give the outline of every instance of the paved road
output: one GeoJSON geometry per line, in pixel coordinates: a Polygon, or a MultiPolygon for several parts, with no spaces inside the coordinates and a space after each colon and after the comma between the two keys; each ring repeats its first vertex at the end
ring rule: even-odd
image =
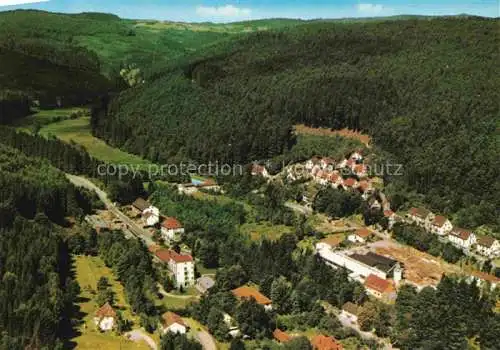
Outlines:
{"type": "Polygon", "coordinates": [[[200,331],[196,334],[197,340],[201,343],[204,350],[217,350],[217,347],[215,342],[213,338],[208,332],[204,331],[200,331]]]}
{"type": "Polygon", "coordinates": [[[69,174],[66,174],[66,176],[71,183],[78,187],[83,187],[90,190],[95,191],[99,198],[104,204],[109,211],[110,211],[126,224],[128,225],[128,230],[135,236],[143,240],[146,245],[150,246],[155,244],[148,232],[139,226],[134,222],[114,205],[108,197],[106,193],[89,180],[83,177],[69,174]]]}
{"type": "Polygon", "coordinates": [[[136,329],[129,332],[125,334],[127,338],[134,342],[145,341],[151,349],[156,350],[158,349],[156,343],[151,337],[141,330],[140,329],[136,329]]]}

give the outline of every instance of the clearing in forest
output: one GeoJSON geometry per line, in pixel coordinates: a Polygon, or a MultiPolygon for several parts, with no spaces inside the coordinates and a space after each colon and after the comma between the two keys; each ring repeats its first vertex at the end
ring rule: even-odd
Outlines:
{"type": "Polygon", "coordinates": [[[370,146],[371,138],[369,135],[365,134],[355,131],[349,129],[333,130],[329,128],[315,128],[306,126],[303,124],[295,125],[295,132],[298,134],[312,135],[319,136],[343,136],[343,137],[355,139],[361,142],[368,147],[370,146]]]}

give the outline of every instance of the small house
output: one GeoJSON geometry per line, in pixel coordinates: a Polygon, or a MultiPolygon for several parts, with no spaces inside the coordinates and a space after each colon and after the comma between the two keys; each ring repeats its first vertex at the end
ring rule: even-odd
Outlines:
{"type": "Polygon", "coordinates": [[[137,216],[141,215],[144,211],[145,210],[151,206],[151,205],[149,202],[142,198],[137,198],[132,204],[132,209],[135,215],[137,216]]]}
{"type": "Polygon", "coordinates": [[[366,228],[362,228],[358,229],[352,234],[348,236],[348,240],[355,243],[357,242],[361,243],[365,243],[373,234],[373,232],[366,228]]]}
{"type": "Polygon", "coordinates": [[[250,299],[254,298],[256,302],[261,305],[267,310],[272,310],[272,301],[268,298],[262,294],[256,289],[252,287],[248,286],[242,286],[233,290],[232,289],[232,293],[238,300],[250,299]]]}
{"type": "Polygon", "coordinates": [[[484,236],[480,238],[477,241],[476,249],[479,254],[489,258],[495,258],[500,255],[500,245],[499,241],[492,237],[488,236],[484,236]]]}
{"type": "Polygon", "coordinates": [[[476,238],[475,234],[471,231],[462,228],[454,227],[448,235],[448,238],[451,243],[457,247],[466,250],[470,249],[472,245],[476,243],[476,238]]]}
{"type": "Polygon", "coordinates": [[[322,335],[315,335],[311,340],[311,344],[314,350],[343,350],[343,345],[334,338],[330,336],[322,335]]]}
{"type": "Polygon", "coordinates": [[[396,293],[392,283],[388,280],[383,279],[375,275],[371,274],[366,278],[364,284],[365,288],[368,294],[376,298],[388,302],[393,302],[396,298],[396,293]]]}
{"type": "Polygon", "coordinates": [[[430,226],[430,231],[435,234],[442,236],[446,236],[453,228],[453,226],[450,221],[445,217],[440,215],[436,215],[433,220],[430,226]]]}
{"type": "Polygon", "coordinates": [[[116,317],[116,313],[112,306],[108,303],[103,304],[96,312],[94,319],[96,326],[102,331],[108,331],[113,329],[115,324],[116,317]]]}
{"type": "Polygon", "coordinates": [[[162,330],[164,334],[168,332],[181,334],[185,334],[189,328],[187,324],[183,320],[180,316],[172,312],[165,312],[162,316],[162,330]]]}
{"type": "Polygon", "coordinates": [[[434,219],[434,215],[428,210],[423,208],[420,208],[412,207],[409,212],[408,211],[407,217],[410,221],[418,225],[423,227],[428,226],[429,223],[434,219]]]}
{"type": "Polygon", "coordinates": [[[184,229],[180,221],[173,217],[164,217],[161,226],[161,234],[163,239],[168,242],[173,241],[178,241],[180,236],[184,233],[184,229]]]}

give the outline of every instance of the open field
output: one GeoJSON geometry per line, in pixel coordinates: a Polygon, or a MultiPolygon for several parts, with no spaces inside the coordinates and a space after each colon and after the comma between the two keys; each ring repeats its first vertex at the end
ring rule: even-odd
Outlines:
{"type": "Polygon", "coordinates": [[[276,240],[280,238],[283,234],[292,232],[293,228],[289,226],[281,225],[273,225],[268,222],[262,222],[260,223],[246,223],[240,226],[240,232],[244,234],[249,235],[252,240],[257,240],[265,238],[271,240],[276,240]]]}
{"type": "Polygon", "coordinates": [[[130,307],[125,299],[123,287],[115,278],[111,270],[105,266],[103,261],[99,257],[85,256],[75,256],[75,262],[76,278],[82,291],[80,295],[80,300],[79,304],[80,310],[84,315],[83,322],[79,330],[82,334],[73,340],[77,343],[77,349],[86,349],[90,350],[101,349],[136,349],[141,350],[150,348],[144,343],[135,343],[117,335],[113,332],[102,333],[96,329],[93,319],[95,313],[98,307],[94,300],[96,296],[95,293],[97,286],[97,282],[100,277],[107,277],[112,289],[115,294],[115,306],[121,311],[124,318],[133,321],[136,326],[138,323],[138,318],[131,313],[130,307]]]}
{"type": "Polygon", "coordinates": [[[70,118],[72,114],[79,113],[84,113],[87,109],[76,107],[74,108],[66,108],[47,110],[36,110],[34,114],[15,120],[12,125],[13,126],[20,130],[27,131],[31,131],[34,126],[37,125],[42,126],[57,122],[68,119],[70,118]]]}
{"type": "Polygon", "coordinates": [[[357,140],[361,142],[368,147],[371,141],[371,136],[357,132],[352,130],[346,129],[336,130],[332,130],[328,128],[318,128],[308,127],[302,124],[297,124],[299,125],[295,125],[295,132],[298,134],[312,135],[321,136],[342,136],[348,138],[352,138],[357,140]]]}
{"type": "Polygon", "coordinates": [[[53,135],[66,142],[74,142],[82,146],[94,157],[103,161],[115,164],[123,164],[147,166],[150,162],[138,156],[122,151],[107,144],[102,140],[92,136],[89,117],[83,117],[75,119],[69,119],[47,125],[40,130],[40,134],[46,136],[53,135]]]}
{"type": "Polygon", "coordinates": [[[370,248],[375,248],[376,253],[390,257],[403,263],[405,270],[404,275],[407,280],[419,286],[427,286],[429,285],[436,286],[439,282],[443,274],[459,274],[461,271],[459,267],[445,262],[441,259],[408,246],[404,246],[394,242],[385,240],[370,244],[370,248]]]}

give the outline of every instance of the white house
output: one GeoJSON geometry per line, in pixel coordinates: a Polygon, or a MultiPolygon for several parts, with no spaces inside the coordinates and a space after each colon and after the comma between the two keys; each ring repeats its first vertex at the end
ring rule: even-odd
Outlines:
{"type": "Polygon", "coordinates": [[[164,334],[168,332],[175,333],[184,334],[187,332],[188,328],[187,324],[186,324],[180,316],[172,312],[165,312],[162,316],[162,330],[164,334]]]}
{"type": "Polygon", "coordinates": [[[337,188],[343,184],[343,180],[341,176],[337,173],[332,173],[329,175],[329,179],[328,179],[332,187],[337,188]]]}
{"type": "Polygon", "coordinates": [[[499,241],[489,236],[484,236],[480,238],[477,241],[476,249],[478,253],[486,257],[493,258],[500,256],[500,245],[499,241]]]}
{"type": "Polygon", "coordinates": [[[414,208],[411,208],[407,215],[407,218],[412,222],[420,226],[424,227],[428,227],[434,218],[434,216],[429,210],[422,208],[418,208],[412,207],[414,208]]]}
{"type": "Polygon", "coordinates": [[[463,249],[470,249],[472,245],[476,243],[476,237],[474,233],[468,230],[467,230],[460,228],[456,228],[456,227],[452,229],[452,230],[448,235],[448,237],[449,241],[457,247],[463,249]]]}
{"type": "Polygon", "coordinates": [[[168,264],[169,271],[173,274],[175,281],[175,285],[178,287],[186,287],[191,286],[195,284],[194,267],[194,261],[191,255],[185,254],[180,254],[172,250],[160,249],[155,252],[155,255],[163,262],[168,264]]]}
{"type": "Polygon", "coordinates": [[[440,215],[436,215],[431,223],[430,227],[430,231],[435,234],[442,236],[444,236],[448,234],[453,228],[453,226],[450,221],[445,217],[440,215]]]}
{"type": "Polygon", "coordinates": [[[109,303],[106,303],[97,310],[94,319],[96,326],[102,331],[107,331],[112,330],[115,324],[116,315],[115,311],[109,303]]]}
{"type": "Polygon", "coordinates": [[[178,241],[180,236],[180,235],[184,233],[184,229],[182,225],[176,218],[172,217],[168,217],[164,218],[161,224],[161,232],[162,238],[166,241],[178,241]]]}
{"type": "Polygon", "coordinates": [[[144,210],[142,214],[143,218],[145,222],[146,226],[153,226],[159,223],[160,217],[159,209],[153,206],[150,206],[150,207],[144,210]]]}
{"type": "Polygon", "coordinates": [[[373,235],[373,232],[368,229],[364,228],[360,228],[355,231],[355,232],[348,236],[348,240],[355,243],[357,242],[361,243],[365,243],[369,237],[373,235]]]}

